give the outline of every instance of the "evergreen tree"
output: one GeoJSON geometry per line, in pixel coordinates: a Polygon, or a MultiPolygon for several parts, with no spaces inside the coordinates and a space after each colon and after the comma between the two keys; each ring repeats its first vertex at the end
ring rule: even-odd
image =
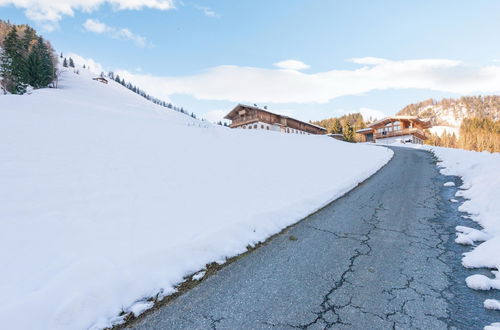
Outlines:
{"type": "Polygon", "coordinates": [[[48,86],[55,78],[54,71],[54,66],[51,52],[42,37],[38,37],[38,39],[31,52],[28,59],[28,68],[29,84],[36,88],[40,88],[48,86]]]}
{"type": "Polygon", "coordinates": [[[69,67],[75,68],[75,65],[73,60],[70,56],[69,61],[69,67]]]}
{"type": "Polygon", "coordinates": [[[350,121],[347,121],[343,129],[343,133],[342,133],[345,140],[345,141],[350,142],[354,142],[354,132],[353,128],[349,122],[350,121]]]}
{"type": "Polygon", "coordinates": [[[0,60],[0,75],[3,79],[2,83],[5,89],[11,93],[16,94],[23,94],[26,90],[27,84],[23,81],[26,75],[25,72],[26,65],[25,64],[25,60],[22,55],[23,54],[23,50],[17,34],[17,29],[14,25],[7,35],[4,41],[3,50],[0,60]]]}
{"type": "Polygon", "coordinates": [[[66,68],[68,67],[68,63],[66,58],[64,58],[63,63],[63,67],[67,67],[66,68]]]}
{"type": "Polygon", "coordinates": [[[335,118],[333,124],[332,133],[335,134],[342,134],[342,126],[340,120],[337,118],[335,118]]]}

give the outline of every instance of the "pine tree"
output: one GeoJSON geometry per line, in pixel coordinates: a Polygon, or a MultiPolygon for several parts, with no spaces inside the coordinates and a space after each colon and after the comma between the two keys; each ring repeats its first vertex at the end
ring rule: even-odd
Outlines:
{"type": "Polygon", "coordinates": [[[54,71],[54,66],[51,52],[42,37],[38,37],[38,39],[31,52],[28,59],[29,77],[30,81],[28,82],[35,88],[40,88],[48,86],[55,78],[54,71]]]}
{"type": "Polygon", "coordinates": [[[69,67],[75,68],[75,65],[73,60],[70,56],[69,61],[69,67]]]}
{"type": "Polygon", "coordinates": [[[66,58],[64,58],[63,63],[63,67],[67,67],[66,68],[68,67],[68,63],[66,58]]]}
{"type": "Polygon", "coordinates": [[[26,75],[25,72],[26,65],[25,64],[25,60],[22,55],[23,51],[22,46],[17,34],[17,29],[14,25],[7,35],[4,41],[3,50],[0,60],[0,75],[3,79],[2,83],[5,89],[11,93],[16,94],[23,94],[26,90],[27,84],[23,81],[26,75]]]}
{"type": "Polygon", "coordinates": [[[332,131],[333,134],[342,134],[342,126],[339,119],[335,118],[334,121],[332,131]]]}
{"type": "Polygon", "coordinates": [[[349,122],[350,121],[347,121],[344,127],[343,132],[343,136],[345,141],[350,142],[354,142],[354,132],[353,128],[349,122]]]}

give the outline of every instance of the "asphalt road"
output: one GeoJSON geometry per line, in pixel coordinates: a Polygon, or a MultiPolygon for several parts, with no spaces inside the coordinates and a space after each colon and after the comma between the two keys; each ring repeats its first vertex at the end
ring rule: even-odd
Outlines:
{"type": "Polygon", "coordinates": [[[429,152],[394,147],[395,157],[374,176],[346,195],[296,225],[264,246],[224,268],[169,304],[128,325],[134,329],[323,329],[327,328],[344,329],[478,329],[499,319],[497,312],[485,310],[482,306],[483,299],[494,297],[467,288],[463,279],[471,273],[460,265],[460,254],[467,250],[454,244],[454,226],[465,223],[457,209],[458,205],[449,202],[457,187],[443,187],[444,182],[454,180],[459,184],[459,178],[441,176],[429,152]]]}

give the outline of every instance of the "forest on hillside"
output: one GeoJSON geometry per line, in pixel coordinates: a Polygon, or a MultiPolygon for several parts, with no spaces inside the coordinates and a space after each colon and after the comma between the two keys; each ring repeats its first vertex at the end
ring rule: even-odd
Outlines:
{"type": "Polygon", "coordinates": [[[457,99],[445,98],[439,101],[433,99],[429,99],[419,103],[411,104],[407,106],[397,113],[397,115],[407,115],[418,116],[422,118],[430,118],[432,125],[448,125],[447,121],[449,117],[453,117],[458,121],[468,118],[488,118],[494,120],[500,120],[500,96],[494,95],[489,96],[464,96],[457,99]]]}
{"type": "Polygon", "coordinates": [[[427,132],[429,138],[425,144],[447,147],[478,151],[500,152],[500,96],[494,95],[488,96],[464,96],[457,99],[446,98],[439,101],[433,99],[429,99],[419,103],[411,104],[402,109],[397,115],[411,115],[430,119],[433,126],[438,125],[444,125],[453,126],[449,121],[458,122],[459,132],[458,136],[445,132],[439,135],[427,132]]]}
{"type": "Polygon", "coordinates": [[[495,121],[488,118],[467,118],[462,121],[458,137],[454,134],[444,133],[440,136],[436,134],[427,133],[429,138],[425,143],[430,145],[478,151],[500,152],[500,120],[495,121]]]}
{"type": "Polygon", "coordinates": [[[28,25],[15,25],[0,20],[0,76],[1,80],[0,84],[1,88],[4,93],[23,94],[27,91],[29,86],[33,88],[43,88],[48,86],[54,82],[57,78],[57,57],[50,43],[41,36],[37,35],[36,31],[28,25]]]}
{"type": "Polygon", "coordinates": [[[361,113],[353,113],[351,114],[347,114],[340,117],[335,117],[318,121],[313,121],[312,124],[318,125],[323,127],[327,129],[327,134],[342,134],[345,140],[349,142],[358,142],[362,141],[360,134],[355,133],[355,131],[360,129],[365,128],[367,123],[365,122],[361,113]]]}

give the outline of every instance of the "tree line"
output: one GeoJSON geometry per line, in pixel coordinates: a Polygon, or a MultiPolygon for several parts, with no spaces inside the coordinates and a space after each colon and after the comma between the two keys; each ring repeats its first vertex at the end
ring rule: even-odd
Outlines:
{"type": "MultiPolygon", "coordinates": [[[[187,112],[183,107],[178,107],[169,102],[166,102],[158,98],[152,96],[148,94],[143,90],[136,86],[126,81],[118,75],[115,75],[114,72],[110,71],[107,76],[111,79],[132,91],[133,92],[158,105],[177,111],[190,116],[196,119],[196,114],[187,112]]],[[[69,66],[71,67],[72,59],[70,58],[69,66]]],[[[105,76],[104,72],[102,72],[101,77],[105,76]]]]}
{"type": "Polygon", "coordinates": [[[0,68],[1,86],[4,92],[8,92],[14,94],[24,94],[29,86],[36,89],[46,87],[55,81],[57,77],[57,59],[49,42],[38,35],[34,29],[26,25],[15,26],[7,22],[0,21],[0,30],[2,30],[0,44],[2,48],[0,51],[0,68]]]}
{"type": "Polygon", "coordinates": [[[436,134],[429,134],[429,139],[425,142],[430,145],[454,148],[459,148],[469,150],[479,151],[500,152],[500,120],[495,121],[489,118],[467,118],[462,121],[458,138],[455,134],[445,133],[440,136],[436,134]]]}
{"type": "Polygon", "coordinates": [[[352,142],[358,142],[363,141],[360,134],[355,133],[355,131],[360,129],[365,128],[367,123],[365,122],[361,113],[354,113],[350,114],[347,114],[340,117],[335,117],[318,121],[314,121],[311,123],[323,127],[327,129],[327,134],[342,134],[345,141],[352,142]]]}

